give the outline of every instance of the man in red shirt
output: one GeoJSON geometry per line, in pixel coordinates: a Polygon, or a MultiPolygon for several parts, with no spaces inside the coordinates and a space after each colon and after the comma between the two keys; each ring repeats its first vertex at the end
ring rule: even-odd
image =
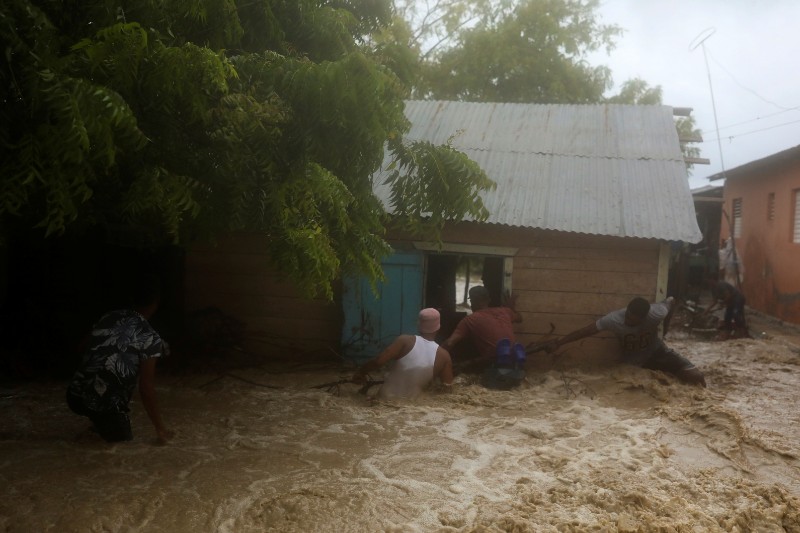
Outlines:
{"type": "Polygon", "coordinates": [[[474,286],[469,291],[469,298],[471,302],[472,313],[461,320],[449,338],[440,345],[453,354],[453,348],[462,341],[467,341],[472,345],[474,356],[468,361],[464,361],[461,366],[461,371],[481,372],[492,364],[496,360],[498,342],[503,339],[508,339],[513,347],[515,341],[512,323],[523,321],[521,315],[514,309],[515,297],[510,295],[506,297],[503,307],[489,307],[490,297],[488,290],[482,286],[474,286]]]}

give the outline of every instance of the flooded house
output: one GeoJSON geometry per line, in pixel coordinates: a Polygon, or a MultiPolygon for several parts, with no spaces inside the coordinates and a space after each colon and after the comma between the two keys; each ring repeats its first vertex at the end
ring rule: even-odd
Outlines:
{"type": "MultiPolygon", "coordinates": [[[[467,220],[445,226],[440,242],[390,229],[387,238],[394,252],[383,260],[385,280],[374,294],[366,280],[344,278],[333,301],[304,299],[270,269],[258,235],[236,234],[214,246],[195,246],[186,253],[186,309],[216,306],[246,323],[246,350],[268,353],[296,354],[328,351],[357,362],[375,354],[399,334],[414,332],[420,307],[438,307],[442,313],[442,338],[469,311],[462,298],[467,284],[485,284],[498,306],[505,291],[514,292],[523,322],[515,325],[518,341],[527,343],[568,333],[639,295],[653,301],[666,298],[671,247],[674,242],[697,243],[701,238],[671,106],[597,105],[553,105],[435,101],[407,101],[405,112],[412,125],[406,139],[451,144],[476,162],[498,186],[481,195],[490,215],[484,222],[467,220]]],[[[576,360],[600,361],[615,354],[616,341],[604,337],[587,339],[565,355],[576,360]]],[[[390,210],[384,172],[375,177],[375,193],[390,210]]]]}

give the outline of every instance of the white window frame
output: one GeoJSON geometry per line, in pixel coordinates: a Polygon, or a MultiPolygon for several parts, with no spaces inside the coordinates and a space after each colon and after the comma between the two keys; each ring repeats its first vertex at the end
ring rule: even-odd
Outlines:
{"type": "Polygon", "coordinates": [[[735,239],[741,238],[742,234],[742,223],[743,199],[740,197],[732,199],[732,221],[733,225],[732,232],[735,239]]]}
{"type": "Polygon", "coordinates": [[[774,192],[769,192],[767,200],[767,219],[772,222],[775,218],[776,195],[774,192]]]}
{"type": "Polygon", "coordinates": [[[490,256],[504,256],[503,291],[512,291],[512,282],[513,261],[520,248],[512,247],[477,245],[446,243],[440,243],[421,241],[414,241],[413,246],[418,250],[429,252],[438,252],[490,256]]]}

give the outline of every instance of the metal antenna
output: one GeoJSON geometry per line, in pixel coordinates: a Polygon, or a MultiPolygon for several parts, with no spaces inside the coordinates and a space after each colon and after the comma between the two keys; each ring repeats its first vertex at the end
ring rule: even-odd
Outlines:
{"type": "MultiPolygon", "coordinates": [[[[713,27],[709,27],[701,32],[689,45],[689,50],[694,51],[699,45],[702,49],[707,73],[712,103],[712,107],[719,151],[722,178],[727,180],[717,117],[713,88],[705,45],[705,41],[711,37],[717,30],[713,27]]],[[[728,224],[733,257],[734,270],[736,279],[735,278],[737,288],[741,289],[739,262],[736,249],[735,221],[732,221],[723,207],[722,212],[728,224]]]]}
{"type": "Polygon", "coordinates": [[[698,46],[702,48],[711,96],[712,106],[716,132],[720,161],[722,172],[722,177],[726,179],[725,171],[725,167],[720,136],[713,87],[705,45],[705,41],[711,37],[717,30],[713,27],[709,27],[701,32],[689,45],[689,50],[694,51],[698,46]]]}

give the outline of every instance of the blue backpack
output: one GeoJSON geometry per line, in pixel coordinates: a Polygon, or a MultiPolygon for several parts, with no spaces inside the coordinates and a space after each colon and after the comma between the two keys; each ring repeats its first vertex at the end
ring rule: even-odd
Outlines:
{"type": "Polygon", "coordinates": [[[486,388],[500,390],[509,390],[519,385],[525,378],[525,374],[524,367],[526,359],[526,355],[524,347],[518,343],[514,345],[512,350],[511,341],[506,338],[499,340],[496,351],[496,360],[483,374],[481,382],[486,388]]]}

